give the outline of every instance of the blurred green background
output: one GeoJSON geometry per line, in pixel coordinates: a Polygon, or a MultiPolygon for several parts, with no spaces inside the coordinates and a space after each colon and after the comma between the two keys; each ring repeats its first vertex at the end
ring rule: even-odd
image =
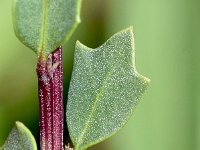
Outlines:
{"type": "MultiPolygon", "coordinates": [[[[135,37],[136,51],[136,63],[138,71],[151,79],[151,84],[141,100],[133,116],[126,126],[117,134],[108,140],[90,149],[93,150],[185,150],[200,150],[200,83],[200,0],[83,0],[82,11],[82,22],[70,40],[64,45],[64,82],[65,88],[64,95],[66,101],[67,95],[68,84],[70,80],[72,66],[75,41],[79,40],[86,45],[94,48],[100,45],[113,34],[127,27],[133,25],[135,37]]],[[[16,120],[23,122],[32,132],[38,140],[39,121],[37,93],[37,78],[35,70],[36,64],[36,55],[30,50],[19,42],[15,36],[12,28],[11,5],[11,0],[0,0],[0,145],[2,145],[16,120]]]]}

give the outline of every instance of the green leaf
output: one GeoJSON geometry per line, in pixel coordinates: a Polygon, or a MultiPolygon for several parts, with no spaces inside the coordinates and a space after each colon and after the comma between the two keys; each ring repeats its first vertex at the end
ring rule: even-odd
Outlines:
{"type": "Polygon", "coordinates": [[[132,28],[129,28],[116,34],[112,37],[103,45],[95,49],[89,48],[77,42],[75,53],[75,60],[69,92],[67,108],[67,119],[68,127],[71,139],[75,147],[75,150],[83,150],[111,136],[119,130],[125,124],[132,113],[141,95],[143,94],[149,83],[149,79],[146,78],[137,73],[135,65],[135,56],[133,36],[132,28]]]}
{"type": "Polygon", "coordinates": [[[34,138],[30,131],[21,123],[20,122],[16,122],[15,126],[14,127],[8,137],[5,143],[2,148],[0,148],[2,150],[37,150],[37,146],[34,138]]]}
{"type": "Polygon", "coordinates": [[[13,20],[15,33],[19,40],[34,51],[39,54],[43,53],[44,54],[48,54],[64,43],[69,37],[80,22],[80,10],[81,0],[13,0],[13,20]]]}

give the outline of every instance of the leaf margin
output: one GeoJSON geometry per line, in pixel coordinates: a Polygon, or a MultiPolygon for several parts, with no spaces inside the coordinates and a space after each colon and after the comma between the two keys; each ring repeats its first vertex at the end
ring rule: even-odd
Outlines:
{"type": "MultiPolygon", "coordinates": [[[[67,124],[70,136],[71,139],[75,147],[75,149],[73,150],[84,150],[103,141],[104,141],[111,137],[121,130],[127,123],[131,116],[133,115],[134,109],[137,104],[134,107],[128,114],[124,120],[123,124],[121,124],[121,126],[111,134],[110,135],[103,138],[99,138],[98,140],[91,142],[88,144],[80,148],[81,144],[77,145],[75,143],[71,132],[68,123],[67,124]]],[[[75,54],[76,56],[77,47],[82,47],[82,50],[87,52],[88,51],[94,51],[99,48],[106,44],[107,42],[116,36],[120,35],[124,32],[130,32],[132,37],[133,37],[131,43],[132,41],[132,49],[135,54],[134,40],[133,27],[133,26],[130,27],[125,29],[118,32],[113,35],[101,45],[99,47],[95,48],[94,49],[86,46],[79,41],[76,42],[76,47],[75,54]]],[[[144,76],[139,73],[138,72],[136,68],[135,58],[134,56],[133,65],[132,63],[134,71],[136,78],[137,76],[139,80],[142,80],[145,87],[143,92],[138,96],[138,99],[142,98],[141,97],[144,93],[149,85],[150,81],[151,80],[144,76]]],[[[67,112],[66,110],[66,115],[68,116],[67,112]]],[[[86,122],[88,122],[87,120],[86,122]]],[[[68,106],[67,107],[68,109],[68,106]]]]}
{"type": "MultiPolygon", "coordinates": [[[[20,0],[12,0],[12,17],[13,27],[15,35],[20,42],[24,45],[29,48],[35,53],[39,56],[41,55],[45,55],[45,57],[46,57],[57,48],[62,45],[63,45],[67,42],[74,32],[78,26],[81,22],[81,8],[82,0],[76,0],[76,5],[74,21],[70,28],[70,29],[67,33],[63,39],[64,40],[60,40],[60,42],[50,50],[41,49],[45,44],[34,46],[38,48],[36,49],[32,48],[28,43],[28,42],[21,37],[20,38],[20,33],[19,29],[18,29],[16,24],[17,21],[16,16],[17,16],[15,12],[16,8],[16,3],[20,0]]],[[[44,41],[41,41],[41,43],[44,43],[44,41]]],[[[42,2],[46,0],[42,0],[41,0],[42,2]]],[[[43,31],[40,31],[40,33],[42,32],[43,34],[43,31]]],[[[46,36],[44,35],[39,35],[42,36],[46,36]]],[[[42,29],[43,27],[43,25],[41,27],[42,29]]],[[[43,22],[42,20],[42,24],[44,23],[43,22]]]]}
{"type": "MultiPolygon", "coordinates": [[[[33,148],[32,150],[37,150],[37,145],[34,137],[29,129],[22,123],[18,121],[17,122],[16,120],[15,125],[12,129],[7,138],[5,142],[2,146],[1,148],[0,146],[0,150],[5,150],[3,149],[8,150],[13,150],[15,149],[11,149],[9,146],[10,140],[12,139],[9,139],[13,137],[10,137],[14,134],[17,134],[14,132],[16,132],[19,134],[17,135],[19,139],[18,139],[16,140],[21,140],[20,139],[22,137],[19,137],[24,135],[24,134],[28,137],[30,138],[28,139],[33,148]]],[[[18,142],[20,143],[22,141],[18,142]]],[[[17,139],[13,139],[15,140],[17,139]]]]}

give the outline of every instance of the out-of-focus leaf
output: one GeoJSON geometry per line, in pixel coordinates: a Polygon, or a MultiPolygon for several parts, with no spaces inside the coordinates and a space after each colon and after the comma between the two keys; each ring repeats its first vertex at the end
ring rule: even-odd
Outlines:
{"type": "Polygon", "coordinates": [[[89,48],[77,42],[75,53],[75,61],[70,85],[67,109],[67,120],[70,136],[75,147],[75,150],[83,150],[111,136],[115,133],[125,124],[132,113],[137,103],[139,98],[144,92],[150,80],[137,73],[135,65],[135,56],[133,35],[132,28],[129,28],[116,34],[112,37],[103,45],[95,49],[89,48]]]}
{"type": "Polygon", "coordinates": [[[33,136],[29,130],[21,123],[20,122],[16,122],[16,123],[8,137],[5,143],[2,147],[3,148],[0,148],[2,150],[37,150],[37,147],[36,142],[33,136]]]}
{"type": "Polygon", "coordinates": [[[34,51],[39,54],[44,53],[48,54],[64,43],[66,40],[72,33],[80,21],[80,10],[81,0],[13,0],[13,20],[15,33],[19,40],[34,51]]]}

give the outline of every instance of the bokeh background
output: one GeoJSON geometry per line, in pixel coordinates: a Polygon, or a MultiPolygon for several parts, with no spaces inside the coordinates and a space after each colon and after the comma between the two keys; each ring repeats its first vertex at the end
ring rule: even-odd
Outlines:
{"type": "MultiPolygon", "coordinates": [[[[151,79],[151,83],[148,89],[142,98],[132,117],[126,126],[117,134],[108,140],[89,149],[92,150],[185,150],[200,150],[200,48],[200,0],[83,0],[82,11],[82,22],[70,40],[64,46],[64,85],[65,89],[64,94],[66,101],[68,86],[70,79],[73,61],[73,56],[75,41],[79,40],[86,45],[93,48],[97,47],[104,42],[113,34],[127,27],[133,25],[135,37],[136,53],[136,63],[138,71],[151,79]]],[[[16,120],[23,122],[32,132],[37,139],[39,138],[37,87],[37,78],[35,70],[36,64],[36,55],[30,50],[19,42],[13,32],[11,12],[11,0],[0,0],[0,145],[2,145],[16,120]]]]}

